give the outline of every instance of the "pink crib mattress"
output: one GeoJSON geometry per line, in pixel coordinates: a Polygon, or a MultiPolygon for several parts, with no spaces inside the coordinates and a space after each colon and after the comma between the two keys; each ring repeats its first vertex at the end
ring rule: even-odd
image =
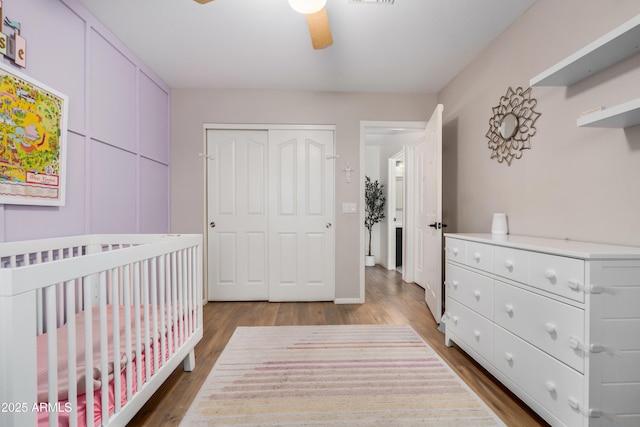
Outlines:
{"type": "MultiPolygon", "coordinates": [[[[69,426],[70,409],[69,394],[68,357],[67,351],[68,329],[66,324],[57,329],[58,365],[58,402],[55,407],[58,414],[58,422],[61,427],[69,426]]],[[[78,426],[86,427],[87,404],[85,382],[86,375],[84,330],[85,324],[84,311],[76,314],[76,366],[77,408],[78,426]]],[[[100,339],[99,308],[94,306],[92,315],[93,359],[94,425],[99,425],[102,418],[102,373],[100,367],[100,339]]],[[[38,404],[48,403],[47,333],[37,336],[38,396],[38,404]]],[[[108,306],[107,316],[109,342],[108,385],[109,415],[115,412],[115,396],[113,330],[111,306],[108,306]]],[[[128,358],[125,349],[124,307],[120,307],[120,373],[121,407],[127,403],[127,380],[126,363],[128,358]]],[[[137,392],[137,370],[139,365],[141,370],[142,383],[146,382],[146,348],[142,345],[141,358],[137,361],[134,342],[132,338],[131,370],[132,396],[137,392]]],[[[45,426],[49,424],[49,414],[46,410],[38,412],[38,426],[45,426]]],[[[157,336],[150,346],[150,374],[154,373],[156,368],[153,359],[153,342],[160,343],[157,336]]],[[[134,334],[134,313],[131,309],[131,333],[134,334]]],[[[140,314],[140,324],[144,325],[142,308],[140,314]]],[[[169,354],[165,340],[165,359],[169,354]]],[[[158,357],[159,367],[162,366],[162,357],[158,357]]],[[[151,314],[148,321],[151,322],[151,314]]]]}

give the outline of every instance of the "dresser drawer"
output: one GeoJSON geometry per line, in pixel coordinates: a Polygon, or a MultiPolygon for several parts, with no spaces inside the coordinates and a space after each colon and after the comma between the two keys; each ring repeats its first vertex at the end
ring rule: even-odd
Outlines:
{"type": "Polygon", "coordinates": [[[491,320],[493,319],[493,279],[483,275],[449,263],[445,266],[446,281],[445,279],[446,291],[446,295],[465,305],[472,310],[491,320]]]}
{"type": "Polygon", "coordinates": [[[493,356],[493,323],[449,297],[446,300],[445,320],[446,324],[446,334],[453,333],[484,358],[491,363],[493,356]]]}
{"type": "Polygon", "coordinates": [[[493,272],[493,246],[486,244],[474,242],[467,242],[466,253],[466,264],[472,267],[480,269],[489,272],[493,272]]]}
{"type": "Polygon", "coordinates": [[[554,293],[584,303],[584,260],[533,252],[530,255],[530,285],[540,289],[554,293]]]}
{"type": "Polygon", "coordinates": [[[452,261],[462,263],[466,263],[466,246],[467,242],[462,240],[447,237],[445,247],[446,259],[452,261]]]}
{"type": "Polygon", "coordinates": [[[501,328],[495,325],[494,330],[494,366],[520,388],[560,420],[567,426],[580,426],[584,424],[584,417],[580,411],[575,408],[578,404],[581,408],[584,404],[583,388],[584,378],[581,374],[501,328]]]}
{"type": "Polygon", "coordinates": [[[544,351],[557,358],[580,372],[584,372],[584,358],[582,348],[584,340],[584,311],[569,305],[499,281],[494,281],[494,322],[544,351]]]}
{"type": "Polygon", "coordinates": [[[528,283],[529,279],[529,252],[521,250],[502,247],[498,246],[494,248],[494,259],[493,272],[497,275],[516,281],[523,283],[528,283]]]}

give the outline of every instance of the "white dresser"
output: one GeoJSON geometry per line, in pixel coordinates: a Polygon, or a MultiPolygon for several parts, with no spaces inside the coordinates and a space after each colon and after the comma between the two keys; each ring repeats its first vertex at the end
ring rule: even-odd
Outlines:
{"type": "Polygon", "coordinates": [[[487,234],[445,234],[446,270],[446,300],[444,320],[446,327],[446,343],[449,347],[454,342],[477,361],[553,426],[640,426],[640,248],[510,235],[498,236],[487,234]]]}

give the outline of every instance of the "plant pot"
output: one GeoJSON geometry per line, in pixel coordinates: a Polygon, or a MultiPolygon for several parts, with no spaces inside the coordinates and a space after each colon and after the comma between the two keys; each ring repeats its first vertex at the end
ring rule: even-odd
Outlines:
{"type": "Polygon", "coordinates": [[[375,257],[373,256],[367,256],[369,255],[365,256],[365,266],[375,266],[375,257]]]}

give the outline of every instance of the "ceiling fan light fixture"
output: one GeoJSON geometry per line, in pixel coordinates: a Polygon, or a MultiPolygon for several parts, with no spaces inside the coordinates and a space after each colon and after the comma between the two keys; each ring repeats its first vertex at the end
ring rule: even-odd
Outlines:
{"type": "Polygon", "coordinates": [[[296,11],[305,15],[317,13],[325,7],[327,0],[288,0],[291,7],[296,11]]]}

